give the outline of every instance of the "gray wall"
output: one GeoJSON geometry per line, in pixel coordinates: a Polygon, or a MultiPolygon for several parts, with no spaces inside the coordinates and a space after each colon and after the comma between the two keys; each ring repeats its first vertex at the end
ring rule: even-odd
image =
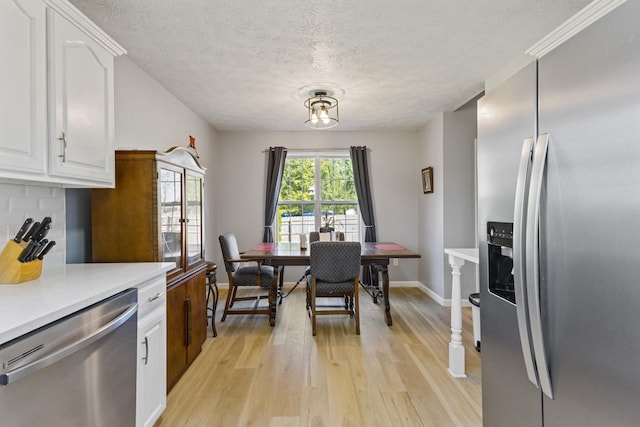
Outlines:
{"type": "MultiPolygon", "coordinates": [[[[414,251],[418,250],[416,227],[418,223],[418,197],[421,191],[420,174],[415,154],[417,149],[418,132],[351,132],[329,131],[297,131],[293,132],[218,132],[219,161],[216,166],[218,172],[224,179],[224,185],[216,185],[216,206],[214,227],[219,233],[230,231],[236,234],[241,250],[249,248],[262,239],[263,221],[266,149],[270,146],[280,145],[292,149],[318,149],[339,148],[346,152],[351,145],[365,145],[371,149],[370,157],[371,176],[379,241],[394,241],[414,251]]],[[[390,266],[390,280],[395,281],[417,281],[419,260],[400,260],[397,267],[390,266]]],[[[291,267],[286,269],[285,281],[294,281],[300,277],[301,269],[291,267]]],[[[221,262],[219,250],[216,254],[217,262],[221,262]]],[[[220,275],[220,280],[226,283],[226,276],[220,275]]]]}
{"type": "MultiPolygon", "coordinates": [[[[179,100],[124,55],[115,59],[115,149],[146,149],[164,151],[173,146],[188,146],[190,134],[195,137],[201,163],[209,169],[205,181],[205,228],[211,219],[209,215],[215,210],[214,195],[216,148],[216,130],[189,109],[179,100]]],[[[90,241],[91,231],[90,190],[70,190],[66,191],[67,219],[68,236],[73,240],[67,244],[67,262],[91,262],[90,241]]],[[[213,239],[208,237],[204,251],[208,254],[213,252],[213,239]]]]}
{"type": "Polygon", "coordinates": [[[126,57],[117,58],[115,66],[115,130],[116,147],[124,149],[149,149],[163,151],[174,146],[188,146],[190,135],[196,138],[196,145],[202,165],[208,169],[205,179],[205,255],[207,259],[214,251],[214,240],[210,235],[211,216],[215,209],[215,197],[214,190],[217,182],[215,165],[217,161],[216,147],[217,143],[217,131],[210,125],[188,108],[178,99],[126,57]]]}
{"type": "Polygon", "coordinates": [[[433,167],[433,193],[419,195],[419,249],[424,258],[420,265],[419,281],[435,294],[443,298],[445,294],[444,273],[442,266],[444,259],[443,249],[444,245],[444,187],[443,182],[444,176],[443,172],[444,166],[444,114],[440,113],[420,130],[418,151],[416,157],[420,163],[417,168],[433,167]]]}
{"type": "Polygon", "coordinates": [[[91,247],[92,243],[91,222],[91,189],[65,189],[66,216],[66,264],[80,263],[84,263],[91,260],[91,247]]]}
{"type": "MultiPolygon", "coordinates": [[[[477,134],[477,117],[476,98],[454,112],[446,113],[444,117],[444,157],[446,161],[444,172],[444,190],[445,194],[444,205],[444,248],[471,248],[476,247],[475,164],[475,141],[477,134]]],[[[464,299],[470,293],[475,292],[476,280],[476,268],[474,264],[466,262],[462,270],[462,295],[464,299]]],[[[446,291],[444,295],[450,299],[451,291],[450,286],[452,277],[448,258],[445,254],[444,273],[444,279],[446,291]]]]}
{"type": "MultiPolygon", "coordinates": [[[[352,145],[365,145],[370,148],[373,194],[379,241],[394,241],[420,253],[423,258],[419,260],[400,260],[398,267],[390,266],[391,281],[423,282],[439,302],[446,303],[450,295],[450,270],[443,252],[445,247],[471,247],[475,245],[474,218],[474,174],[475,102],[453,113],[441,113],[419,131],[379,132],[302,131],[286,132],[218,132],[189,109],[125,56],[117,59],[115,72],[116,134],[116,147],[126,149],[152,149],[162,151],[172,146],[187,146],[189,134],[196,137],[200,160],[208,168],[205,184],[205,214],[206,258],[222,263],[217,236],[226,231],[235,231],[241,248],[247,248],[261,240],[264,201],[265,149],[271,146],[282,145],[290,149],[347,149],[352,145]],[[423,195],[420,170],[428,165],[434,168],[434,193],[423,195]]],[[[67,190],[67,227],[69,231],[68,262],[90,261],[90,201],[87,190],[67,190]]],[[[463,271],[463,295],[474,289],[475,272],[471,267],[471,272],[463,271]]],[[[302,272],[290,267],[284,280],[295,281],[302,272]]],[[[222,273],[219,278],[223,283],[226,278],[222,273]]]]}
{"type": "MultiPolygon", "coordinates": [[[[420,168],[433,166],[434,184],[434,192],[422,195],[418,204],[419,210],[419,250],[423,253],[424,259],[420,264],[419,279],[428,289],[430,294],[441,303],[449,304],[451,296],[451,272],[447,257],[444,253],[444,248],[471,248],[476,246],[475,231],[475,139],[477,131],[476,116],[476,98],[453,112],[439,114],[420,130],[417,156],[421,163],[420,168]]],[[[466,263],[462,271],[462,290],[463,300],[470,293],[475,291],[476,273],[474,264],[466,263]]]]}

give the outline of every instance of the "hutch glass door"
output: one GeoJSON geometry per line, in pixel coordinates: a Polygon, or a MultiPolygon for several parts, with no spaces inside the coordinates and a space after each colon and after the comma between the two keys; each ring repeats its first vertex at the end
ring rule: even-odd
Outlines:
{"type": "Polygon", "coordinates": [[[198,174],[194,174],[187,171],[186,176],[186,203],[187,265],[191,265],[203,259],[203,241],[202,237],[203,229],[203,206],[202,202],[203,182],[203,177],[198,174]]]}
{"type": "Polygon", "coordinates": [[[162,252],[162,261],[175,263],[175,269],[180,269],[182,265],[182,199],[183,175],[181,171],[172,170],[163,166],[160,167],[159,182],[161,238],[162,252]]]}

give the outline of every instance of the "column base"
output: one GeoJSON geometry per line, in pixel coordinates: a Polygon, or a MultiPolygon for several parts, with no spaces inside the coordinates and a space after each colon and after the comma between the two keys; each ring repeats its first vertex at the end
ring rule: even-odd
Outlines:
{"type": "Polygon", "coordinates": [[[451,376],[457,378],[466,378],[465,369],[465,351],[463,346],[456,346],[449,342],[449,366],[448,371],[451,376]]]}

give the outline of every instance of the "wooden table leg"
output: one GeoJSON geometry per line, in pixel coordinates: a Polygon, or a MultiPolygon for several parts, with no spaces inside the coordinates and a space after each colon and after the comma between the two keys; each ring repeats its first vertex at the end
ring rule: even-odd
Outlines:
{"type": "Polygon", "coordinates": [[[278,266],[274,265],[275,271],[278,277],[278,285],[277,294],[278,304],[281,304],[284,297],[283,287],[284,281],[284,270],[285,266],[283,265],[278,266]]]}
{"type": "Polygon", "coordinates": [[[270,326],[274,327],[276,322],[276,312],[277,306],[278,294],[280,271],[280,267],[275,267],[275,272],[274,270],[275,275],[272,280],[272,285],[271,289],[269,293],[269,309],[270,307],[269,322],[270,326]]]}
{"type": "Polygon", "coordinates": [[[385,307],[385,319],[388,326],[392,326],[392,320],[390,312],[389,293],[389,282],[388,269],[388,265],[384,264],[379,266],[378,267],[382,274],[383,294],[383,298],[385,307]]]}

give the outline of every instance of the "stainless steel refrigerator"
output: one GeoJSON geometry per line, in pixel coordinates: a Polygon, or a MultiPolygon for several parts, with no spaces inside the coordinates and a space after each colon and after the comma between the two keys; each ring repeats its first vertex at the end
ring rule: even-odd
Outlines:
{"type": "Polygon", "coordinates": [[[478,103],[478,224],[480,253],[483,417],[485,426],[639,426],[640,418],[640,1],[626,2],[537,60],[483,97],[478,103]]]}

